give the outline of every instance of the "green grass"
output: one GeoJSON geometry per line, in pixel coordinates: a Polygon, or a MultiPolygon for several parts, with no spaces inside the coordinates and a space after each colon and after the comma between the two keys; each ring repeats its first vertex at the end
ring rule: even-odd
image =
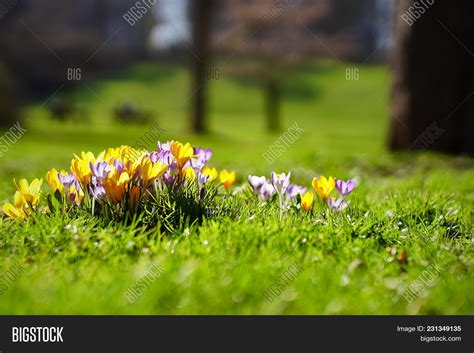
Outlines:
{"type": "Polygon", "coordinates": [[[168,233],[121,225],[102,226],[87,216],[69,220],[66,216],[41,216],[36,224],[19,224],[0,219],[0,272],[6,271],[18,260],[27,270],[0,297],[0,314],[472,314],[474,310],[473,246],[472,225],[474,193],[474,160],[426,153],[410,164],[402,156],[389,154],[385,148],[389,78],[386,67],[360,66],[360,81],[345,81],[345,66],[325,63],[297,70],[286,76],[282,106],[285,127],[296,123],[306,131],[273,165],[267,164],[262,156],[279,135],[265,134],[263,115],[263,95],[258,86],[232,79],[223,67],[222,79],[210,83],[210,135],[194,136],[187,129],[188,100],[191,94],[186,70],[178,66],[142,64],[118,76],[83,85],[66,94],[80,104],[88,116],[89,122],[63,123],[50,120],[41,102],[26,109],[27,134],[0,159],[0,201],[11,200],[13,192],[12,178],[42,176],[51,168],[68,167],[73,154],[83,150],[98,151],[107,147],[134,143],[147,131],[147,126],[125,126],[112,120],[111,111],[120,102],[131,100],[154,112],[165,133],[161,140],[178,139],[214,149],[213,166],[237,170],[239,184],[244,184],[248,174],[269,175],[270,171],[292,171],[293,181],[309,186],[313,176],[323,174],[344,178],[359,176],[361,183],[354,193],[350,210],[338,215],[326,216],[321,206],[312,218],[290,212],[280,224],[275,206],[267,211],[250,202],[237,218],[220,217],[206,221],[203,225],[168,233]],[[134,305],[128,303],[122,295],[155,261],[165,269],[134,305]],[[304,270],[272,304],[267,301],[263,293],[295,260],[304,270]],[[443,270],[411,304],[401,296],[404,289],[434,263],[443,270]],[[397,258],[404,250],[408,256],[406,264],[397,258]],[[397,248],[397,255],[385,251],[389,247],[397,248]]]}

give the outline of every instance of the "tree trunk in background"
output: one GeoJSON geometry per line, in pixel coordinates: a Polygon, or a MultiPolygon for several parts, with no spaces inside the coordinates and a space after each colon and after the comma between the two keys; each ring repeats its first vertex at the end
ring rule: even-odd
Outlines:
{"type": "Polygon", "coordinates": [[[18,105],[14,95],[15,89],[14,85],[13,80],[10,74],[0,60],[0,123],[0,127],[10,127],[14,122],[18,120],[19,114],[18,110],[18,105]]]}
{"type": "MultiPolygon", "coordinates": [[[[4,49],[5,47],[4,38],[7,37],[8,29],[7,22],[12,20],[7,15],[0,18],[0,46],[3,50],[0,50],[0,130],[3,128],[9,128],[14,122],[18,120],[19,114],[19,105],[17,99],[17,88],[15,84],[16,82],[14,75],[7,66],[5,58],[6,51],[4,49]]],[[[0,15],[2,12],[4,4],[0,4],[0,15]]]]}
{"type": "MultiPolygon", "coordinates": [[[[474,19],[474,0],[468,0],[436,0],[411,26],[402,19],[408,8],[414,4],[415,0],[397,0],[396,25],[397,29],[393,60],[393,73],[391,119],[391,126],[389,143],[391,150],[401,150],[405,149],[418,150],[432,149],[449,153],[474,155],[474,19]]],[[[407,19],[408,23],[414,20],[412,16],[407,19]]],[[[424,1],[425,4],[432,1],[424,1]]]]}
{"type": "Polygon", "coordinates": [[[265,97],[265,111],[267,122],[267,127],[270,132],[275,132],[279,131],[281,127],[280,120],[280,90],[278,78],[270,73],[265,77],[264,87],[265,97]]]}
{"type": "Polygon", "coordinates": [[[207,103],[207,70],[209,66],[211,33],[210,31],[211,13],[214,0],[192,0],[190,6],[192,27],[193,45],[192,53],[193,67],[192,107],[191,118],[192,130],[196,133],[204,133],[207,129],[206,123],[207,103]]]}

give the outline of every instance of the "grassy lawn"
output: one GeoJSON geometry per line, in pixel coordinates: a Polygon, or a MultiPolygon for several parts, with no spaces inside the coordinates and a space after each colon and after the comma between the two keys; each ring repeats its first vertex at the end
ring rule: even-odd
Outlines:
{"type": "Polygon", "coordinates": [[[216,168],[236,169],[239,185],[246,183],[247,175],[269,175],[271,171],[292,172],[292,181],[310,187],[312,178],[323,174],[345,179],[358,176],[360,184],[351,197],[351,207],[342,213],[328,215],[320,205],[312,218],[298,212],[291,212],[279,223],[277,205],[264,209],[255,202],[248,203],[236,217],[219,216],[206,221],[202,226],[184,226],[171,234],[132,226],[99,224],[90,217],[40,216],[37,223],[22,224],[0,219],[0,272],[5,272],[18,261],[25,267],[24,273],[0,295],[0,314],[474,314],[474,295],[472,219],[474,196],[474,164],[472,159],[425,153],[412,162],[386,151],[387,116],[389,76],[385,67],[362,66],[359,81],[345,81],[345,65],[323,63],[292,72],[284,82],[282,109],[285,128],[296,123],[306,132],[271,166],[262,156],[280,135],[264,133],[263,94],[257,85],[234,80],[223,70],[221,79],[210,83],[210,122],[212,130],[207,136],[195,136],[188,132],[189,77],[182,67],[170,65],[139,65],[121,75],[80,86],[66,94],[81,105],[85,118],[81,123],[52,121],[41,103],[25,108],[26,135],[0,159],[0,201],[11,201],[14,190],[12,178],[43,176],[51,168],[67,168],[74,153],[90,150],[95,153],[108,147],[126,144],[135,145],[149,126],[128,125],[112,120],[112,110],[122,101],[133,101],[153,113],[165,132],[160,140],[177,139],[215,150],[211,163],[216,168]],[[122,294],[156,262],[164,270],[135,303],[129,303],[122,294]],[[270,303],[263,293],[295,262],[303,271],[270,303]],[[409,302],[401,294],[433,265],[439,270],[431,281],[425,281],[416,298],[409,302]]]}

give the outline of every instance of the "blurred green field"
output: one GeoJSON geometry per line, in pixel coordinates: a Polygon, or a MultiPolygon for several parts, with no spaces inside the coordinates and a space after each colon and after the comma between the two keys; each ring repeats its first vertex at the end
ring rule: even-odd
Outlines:
{"type": "MultiPolygon", "coordinates": [[[[26,116],[29,133],[5,155],[2,161],[1,180],[20,175],[33,176],[43,172],[51,166],[59,167],[69,163],[73,153],[87,149],[94,151],[122,144],[135,144],[150,126],[124,125],[114,121],[112,111],[121,102],[131,101],[154,113],[159,124],[166,132],[162,139],[179,139],[216,149],[215,160],[216,165],[263,172],[267,170],[262,155],[280,134],[269,135],[265,131],[263,92],[258,85],[236,80],[229,76],[223,68],[221,80],[210,81],[209,94],[210,102],[209,115],[210,133],[203,137],[194,136],[189,133],[188,117],[191,92],[187,71],[179,66],[142,64],[119,76],[79,86],[77,90],[65,93],[67,97],[78,103],[88,121],[63,123],[51,120],[44,106],[48,99],[41,100],[38,105],[28,107],[26,116]]],[[[345,66],[325,63],[304,70],[292,72],[282,81],[284,95],[282,103],[283,128],[288,127],[296,122],[306,133],[278,160],[278,165],[285,167],[309,166],[317,168],[327,165],[332,168],[351,160],[373,160],[384,154],[385,136],[387,128],[388,73],[385,67],[360,67],[360,81],[345,81],[345,66]]]]}
{"type": "Polygon", "coordinates": [[[319,217],[313,220],[292,215],[279,225],[274,209],[260,219],[250,216],[261,213],[251,207],[237,220],[224,218],[207,222],[201,228],[193,227],[187,236],[182,229],[171,235],[114,225],[107,227],[94,226],[90,219],[41,218],[38,224],[23,225],[0,219],[0,271],[5,271],[17,260],[26,264],[27,272],[0,296],[0,314],[378,314],[472,314],[474,310],[473,251],[472,224],[474,193],[473,159],[425,153],[412,162],[386,151],[389,74],[385,67],[361,66],[359,81],[346,81],[344,65],[326,62],[312,64],[288,73],[283,83],[282,114],[285,128],[296,123],[306,132],[271,166],[262,156],[280,134],[266,134],[263,112],[263,93],[257,85],[233,79],[223,68],[220,80],[210,82],[210,133],[204,136],[189,134],[187,119],[191,93],[187,71],[179,65],[145,63],[117,76],[81,85],[66,95],[80,104],[88,121],[60,122],[51,120],[42,102],[25,108],[25,124],[29,132],[0,159],[0,202],[11,200],[13,192],[12,178],[43,176],[51,168],[67,168],[74,153],[86,150],[97,152],[108,147],[129,144],[133,146],[151,125],[125,125],[113,120],[112,111],[120,102],[131,101],[152,112],[165,132],[161,140],[175,139],[214,149],[212,166],[237,170],[239,184],[243,184],[249,174],[269,175],[271,171],[292,171],[293,181],[309,187],[312,177],[322,174],[342,178],[359,177],[362,183],[355,193],[349,219],[339,216],[327,222],[319,217]],[[136,304],[128,304],[121,295],[150,265],[153,258],[166,270],[136,304]],[[305,270],[274,303],[268,303],[261,294],[295,260],[305,270]],[[407,303],[400,293],[433,262],[444,270],[412,303],[407,303]],[[408,252],[408,264],[403,264],[385,250],[390,246],[408,252]],[[74,234],[68,224],[72,224],[79,230],[74,234]]]}

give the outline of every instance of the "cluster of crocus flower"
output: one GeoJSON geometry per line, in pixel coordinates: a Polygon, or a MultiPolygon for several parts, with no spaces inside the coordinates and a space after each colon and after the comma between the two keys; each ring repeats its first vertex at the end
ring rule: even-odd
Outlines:
{"type": "MultiPolygon", "coordinates": [[[[290,180],[291,173],[286,174],[284,173],[278,174],[272,171],[270,180],[263,176],[255,176],[249,175],[248,182],[253,193],[259,201],[269,201],[275,193],[278,195],[280,207],[280,220],[286,207],[293,201],[299,197],[301,208],[308,212],[312,209],[314,201],[314,195],[312,191],[307,191],[307,187],[291,184],[290,180]]],[[[317,194],[326,206],[335,211],[340,211],[348,207],[350,201],[346,201],[346,197],[353,191],[356,186],[355,182],[352,180],[345,181],[341,180],[337,180],[332,177],[327,178],[324,176],[313,179],[312,185],[317,194]],[[330,197],[331,193],[335,188],[341,196],[337,199],[330,197]]]]}
{"type": "Polygon", "coordinates": [[[332,177],[327,178],[323,176],[319,178],[314,178],[312,184],[318,195],[323,201],[327,205],[333,210],[340,211],[348,207],[351,201],[346,201],[346,197],[350,195],[355,188],[356,184],[351,178],[347,181],[336,179],[332,177]],[[339,194],[338,200],[330,196],[331,193],[335,188],[339,194]]]}
{"type": "MultiPolygon", "coordinates": [[[[212,156],[212,150],[192,147],[188,142],[184,144],[178,141],[170,141],[165,143],[159,143],[156,151],[137,150],[129,146],[114,147],[95,155],[91,152],[83,152],[72,160],[69,171],[52,169],[46,175],[46,179],[56,198],[64,202],[66,208],[86,206],[90,208],[93,215],[97,209],[105,209],[109,211],[122,210],[132,213],[136,212],[142,200],[148,199],[154,190],[167,190],[171,192],[178,193],[191,184],[198,186],[198,196],[208,184],[216,181],[217,177],[226,191],[235,183],[236,175],[234,171],[222,170],[219,174],[215,168],[211,168],[208,163],[212,156]]],[[[11,218],[18,220],[23,220],[34,211],[39,201],[42,180],[35,179],[30,185],[23,178],[18,185],[13,204],[7,204],[3,206],[4,213],[11,218]]]]}
{"type": "Polygon", "coordinates": [[[298,195],[303,196],[306,192],[307,188],[294,184],[290,184],[290,179],[291,173],[286,174],[284,173],[278,174],[272,171],[270,180],[263,176],[260,177],[249,175],[248,182],[254,195],[260,200],[265,201],[270,200],[274,194],[278,195],[280,207],[280,220],[284,210],[292,201],[296,199],[298,195]]]}
{"type": "MultiPolygon", "coordinates": [[[[96,155],[91,152],[82,152],[72,160],[68,171],[52,169],[46,174],[46,180],[52,189],[54,195],[48,195],[48,205],[51,212],[57,210],[86,209],[94,215],[110,215],[115,219],[137,215],[151,204],[146,202],[162,197],[163,204],[168,205],[166,196],[176,199],[190,197],[197,202],[199,207],[207,207],[202,203],[210,199],[205,195],[215,195],[214,191],[209,194],[213,182],[217,189],[220,184],[227,193],[236,180],[236,172],[223,169],[220,173],[209,165],[213,150],[196,147],[177,141],[169,141],[165,143],[158,142],[157,150],[151,152],[126,146],[111,148],[96,155]]],[[[262,176],[249,176],[248,181],[251,190],[259,201],[270,202],[275,198],[279,199],[280,219],[290,206],[299,204],[301,209],[310,212],[313,208],[315,195],[305,187],[290,183],[291,173],[279,173],[272,172],[269,178],[262,176]]],[[[8,203],[3,206],[3,213],[10,218],[21,221],[34,216],[39,204],[43,179],[35,179],[29,184],[26,179],[21,179],[17,185],[13,203],[8,203]]],[[[348,207],[350,202],[347,198],[357,185],[353,180],[344,181],[322,176],[313,179],[312,186],[325,206],[334,211],[340,211],[348,207]],[[335,188],[339,194],[338,199],[330,196],[335,188]]],[[[185,210],[191,205],[184,203],[185,210]]]]}
{"type": "Polygon", "coordinates": [[[288,203],[295,199],[299,195],[303,195],[308,188],[290,183],[290,179],[291,173],[287,174],[280,174],[272,173],[270,180],[263,176],[260,177],[249,175],[248,182],[254,195],[260,200],[267,201],[276,193],[283,196],[283,200],[288,203]]]}

